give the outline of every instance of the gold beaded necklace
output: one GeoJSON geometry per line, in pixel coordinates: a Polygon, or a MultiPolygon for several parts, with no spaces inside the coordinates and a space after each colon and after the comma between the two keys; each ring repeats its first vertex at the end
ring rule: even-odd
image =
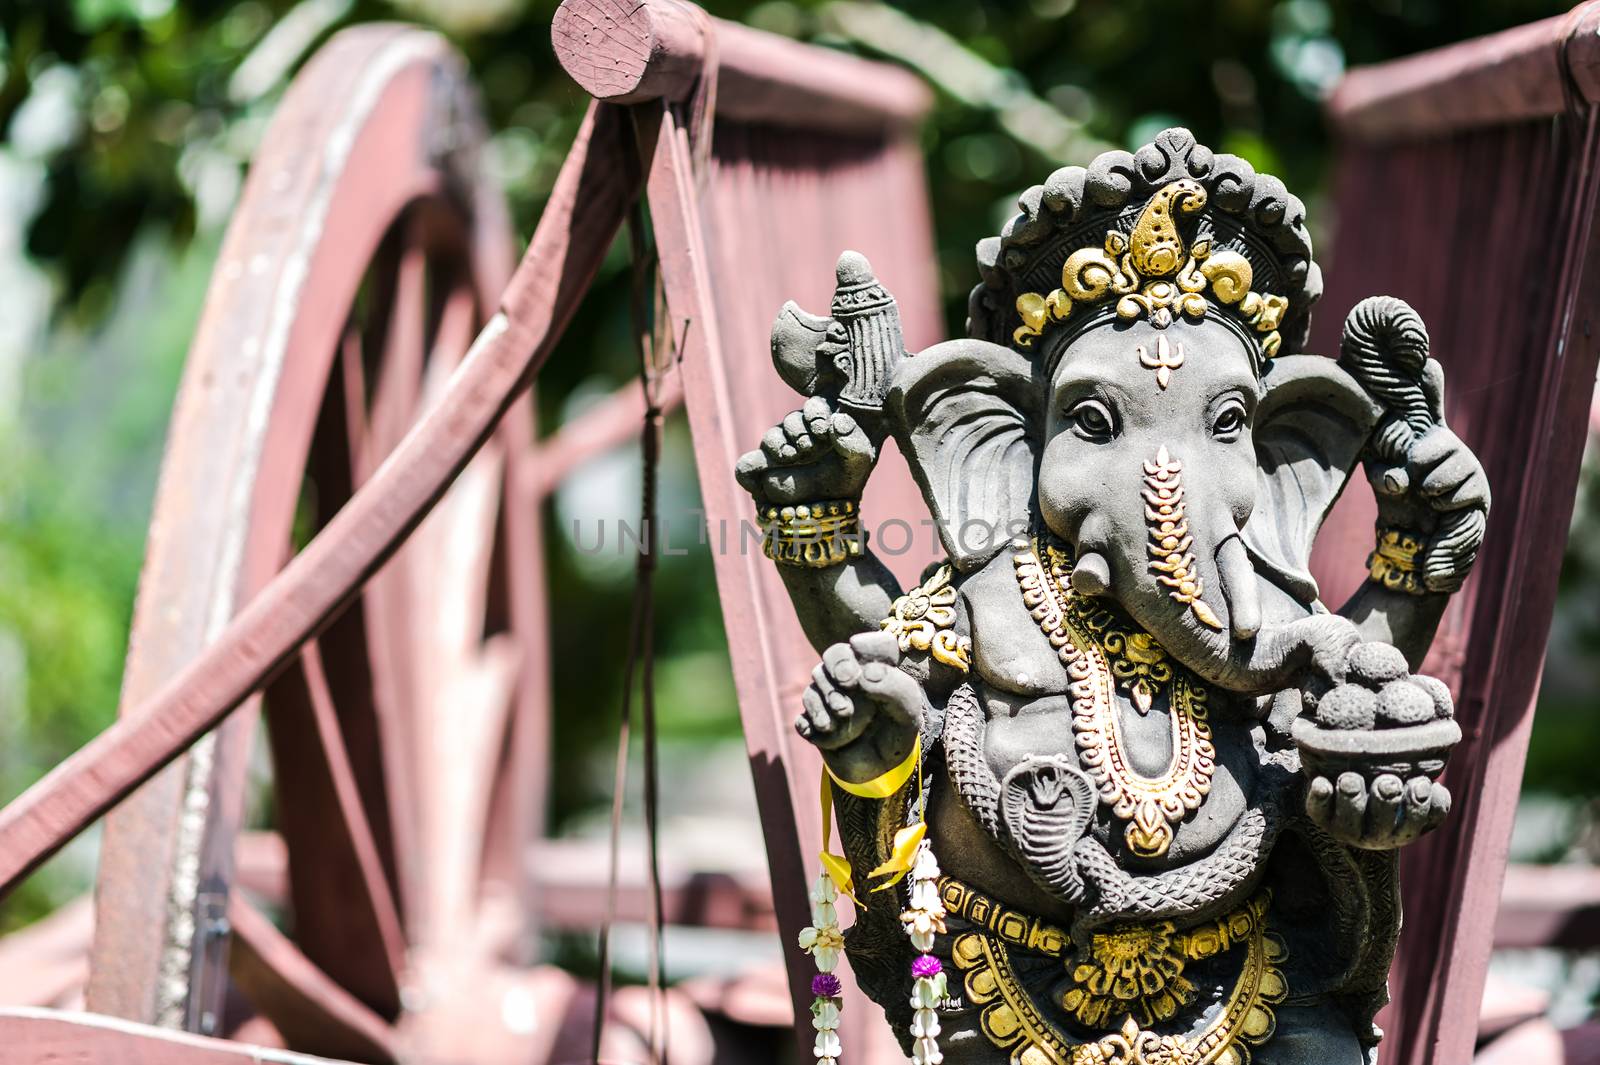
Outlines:
{"type": "Polygon", "coordinates": [[[1069,585],[1073,561],[1064,546],[1035,540],[1017,547],[1013,562],[1025,604],[1069,672],[1072,707],[1072,726],[1080,762],[1117,818],[1126,821],[1125,839],[1133,854],[1158,858],[1170,848],[1176,823],[1200,806],[1210,789],[1216,759],[1207,718],[1206,690],[1185,671],[1165,665],[1165,654],[1143,633],[1136,634],[1140,654],[1130,667],[1127,649],[1134,636],[1095,622],[1102,612],[1075,594],[1069,585]],[[1121,676],[1141,713],[1148,711],[1152,697],[1165,682],[1171,685],[1169,707],[1174,755],[1168,769],[1158,778],[1138,774],[1126,756],[1113,688],[1121,676]]]}

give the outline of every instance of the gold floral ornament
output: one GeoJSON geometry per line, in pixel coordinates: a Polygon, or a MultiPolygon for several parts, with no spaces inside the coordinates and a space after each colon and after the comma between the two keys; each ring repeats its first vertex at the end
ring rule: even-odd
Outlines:
{"type": "Polygon", "coordinates": [[[1128,692],[1136,708],[1142,715],[1148,713],[1155,699],[1173,679],[1174,671],[1167,654],[1153,636],[1121,621],[1118,615],[1107,609],[1094,609],[1092,600],[1080,599],[1078,613],[1081,623],[1104,651],[1112,672],[1120,688],[1128,692]]]}
{"type": "Polygon", "coordinates": [[[1144,494],[1149,540],[1150,568],[1159,582],[1169,587],[1169,595],[1175,601],[1190,607],[1197,619],[1210,628],[1221,631],[1222,623],[1203,599],[1204,587],[1191,551],[1192,539],[1187,527],[1182,480],[1182,463],[1170,457],[1166,447],[1161,446],[1153,463],[1144,462],[1145,480],[1144,494]]]}
{"type": "Polygon", "coordinates": [[[1281,345],[1280,325],[1289,305],[1286,297],[1252,291],[1253,269],[1245,256],[1227,249],[1213,251],[1210,240],[1201,240],[1186,248],[1177,223],[1179,217],[1198,215],[1208,203],[1205,188],[1191,178],[1165,184],[1150,198],[1128,235],[1114,228],[1106,232],[1102,246],[1075,250],[1063,264],[1061,287],[1046,294],[1032,292],[1020,294],[1015,304],[1022,323],[1012,334],[1018,347],[1029,348],[1050,324],[1067,320],[1076,305],[1095,305],[1116,297],[1116,316],[1130,322],[1146,316],[1160,329],[1180,315],[1195,320],[1203,318],[1214,301],[1233,310],[1260,334],[1263,355],[1274,356],[1281,345]]]}
{"type": "Polygon", "coordinates": [[[934,659],[965,673],[970,669],[971,639],[955,632],[957,591],[951,583],[951,567],[942,564],[923,584],[895,600],[889,617],[880,622],[882,629],[895,635],[902,654],[913,650],[931,653],[934,659]]]}
{"type": "Polygon", "coordinates": [[[1152,922],[1125,926],[1092,936],[1083,959],[1071,971],[1075,986],[1062,995],[1061,1006],[1090,1028],[1107,1028],[1114,1022],[1115,1017],[1124,1014],[1135,1015],[1144,1026],[1172,1018],[1180,1008],[1194,1001],[1194,985],[1183,976],[1184,960],[1175,948],[1172,922],[1152,922]]]}
{"type": "MultiPolygon", "coordinates": [[[[1011,951],[1030,948],[988,932],[960,932],[952,942],[952,961],[961,975],[968,1000],[979,1011],[980,1030],[992,1045],[1008,1054],[1011,1065],[1250,1065],[1253,1050],[1271,1040],[1276,1024],[1275,1007],[1286,999],[1289,989],[1282,968],[1288,954],[1281,940],[1266,928],[1271,895],[1264,891],[1233,913],[1175,933],[1170,922],[1161,922],[1150,935],[1139,939],[1139,932],[1150,927],[1135,925],[1112,933],[1118,940],[1109,946],[1115,962],[1138,972],[1175,968],[1239,948],[1238,974],[1201,1031],[1185,1035],[1154,1033],[1147,1001],[1123,1000],[1107,1012],[1105,1021],[1087,1026],[1104,1034],[1079,1043],[1040,1010],[1013,967],[1011,951]]],[[[1095,968],[1096,961],[1080,962],[1076,969],[1095,968]]]]}
{"type": "Polygon", "coordinates": [[[1154,697],[1163,685],[1171,681],[1174,674],[1164,650],[1149,633],[1112,631],[1107,633],[1103,641],[1112,670],[1121,687],[1128,690],[1137,710],[1143,715],[1149,712],[1154,697]]]}

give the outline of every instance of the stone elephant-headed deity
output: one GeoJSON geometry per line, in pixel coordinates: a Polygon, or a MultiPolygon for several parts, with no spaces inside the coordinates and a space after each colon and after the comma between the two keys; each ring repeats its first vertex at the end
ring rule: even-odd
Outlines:
{"type": "MultiPolygon", "coordinates": [[[[845,889],[867,904],[842,942],[860,984],[896,1025],[916,1063],[1354,1063],[1372,1061],[1400,917],[1395,851],[1445,818],[1451,796],[1436,780],[1459,733],[1445,685],[1416,674],[1449,597],[1467,577],[1483,535],[1490,494],[1479,462],[1443,421],[1441,373],[1420,318],[1400,300],[1377,296],[1350,311],[1338,358],[1302,352],[1321,284],[1300,202],[1276,179],[1173,128],[1136,152],[1111,151],[1028,190],[1000,236],[980,242],[967,337],[906,354],[891,298],[859,255],[845,253],[830,316],[786,306],[773,332],[778,372],[809,397],[737,465],[808,637],[822,653],[796,728],[822,751],[845,850],[814,894],[818,920],[803,942],[828,971],[839,939],[832,899],[845,889]],[[948,556],[903,594],[865,539],[858,500],[881,447],[892,436],[912,468],[948,556]],[[1374,487],[1380,515],[1366,583],[1336,613],[1322,603],[1308,563],[1321,521],[1359,465],[1374,487]]],[[[837,981],[825,971],[817,983],[818,1058],[836,1057],[837,981]]]]}

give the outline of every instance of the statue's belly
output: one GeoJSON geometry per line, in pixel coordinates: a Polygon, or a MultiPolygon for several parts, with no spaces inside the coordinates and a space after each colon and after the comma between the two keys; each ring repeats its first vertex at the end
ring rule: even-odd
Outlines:
{"type": "MultiPolygon", "coordinates": [[[[1209,738],[1216,755],[1207,788],[1196,808],[1172,826],[1172,839],[1162,855],[1142,858],[1127,847],[1127,821],[1116,816],[1110,803],[1101,797],[1090,830],[1129,870],[1149,871],[1182,865],[1211,851],[1227,836],[1247,809],[1247,796],[1252,794],[1258,758],[1249,729],[1240,722],[1212,721],[1209,738]]],[[[1085,769],[1072,727],[1070,700],[1062,694],[1027,700],[992,690],[982,692],[988,719],[984,732],[984,755],[997,779],[1003,780],[1012,769],[1032,757],[1058,755],[1085,769]]],[[[1174,760],[1172,720],[1159,708],[1140,716],[1128,702],[1120,701],[1116,711],[1121,715],[1121,748],[1132,772],[1147,778],[1160,779],[1174,760]]]]}

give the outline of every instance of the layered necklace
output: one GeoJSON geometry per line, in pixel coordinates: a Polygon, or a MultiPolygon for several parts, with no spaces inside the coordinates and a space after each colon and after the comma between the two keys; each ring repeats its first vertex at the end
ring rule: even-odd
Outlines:
{"type": "Polygon", "coordinates": [[[1074,559],[1062,544],[1037,538],[1016,548],[1013,562],[1024,602],[1068,671],[1072,704],[1072,727],[1081,765],[1117,818],[1126,822],[1125,838],[1130,851],[1142,857],[1164,856],[1173,841],[1174,825],[1200,806],[1211,785],[1216,759],[1207,717],[1206,689],[1184,669],[1172,667],[1164,652],[1148,634],[1118,624],[1116,616],[1073,591],[1069,583],[1074,559]],[[1145,777],[1132,766],[1125,749],[1115,696],[1118,684],[1128,691],[1138,713],[1147,713],[1161,688],[1171,686],[1168,707],[1174,757],[1161,777],[1145,777]]]}

